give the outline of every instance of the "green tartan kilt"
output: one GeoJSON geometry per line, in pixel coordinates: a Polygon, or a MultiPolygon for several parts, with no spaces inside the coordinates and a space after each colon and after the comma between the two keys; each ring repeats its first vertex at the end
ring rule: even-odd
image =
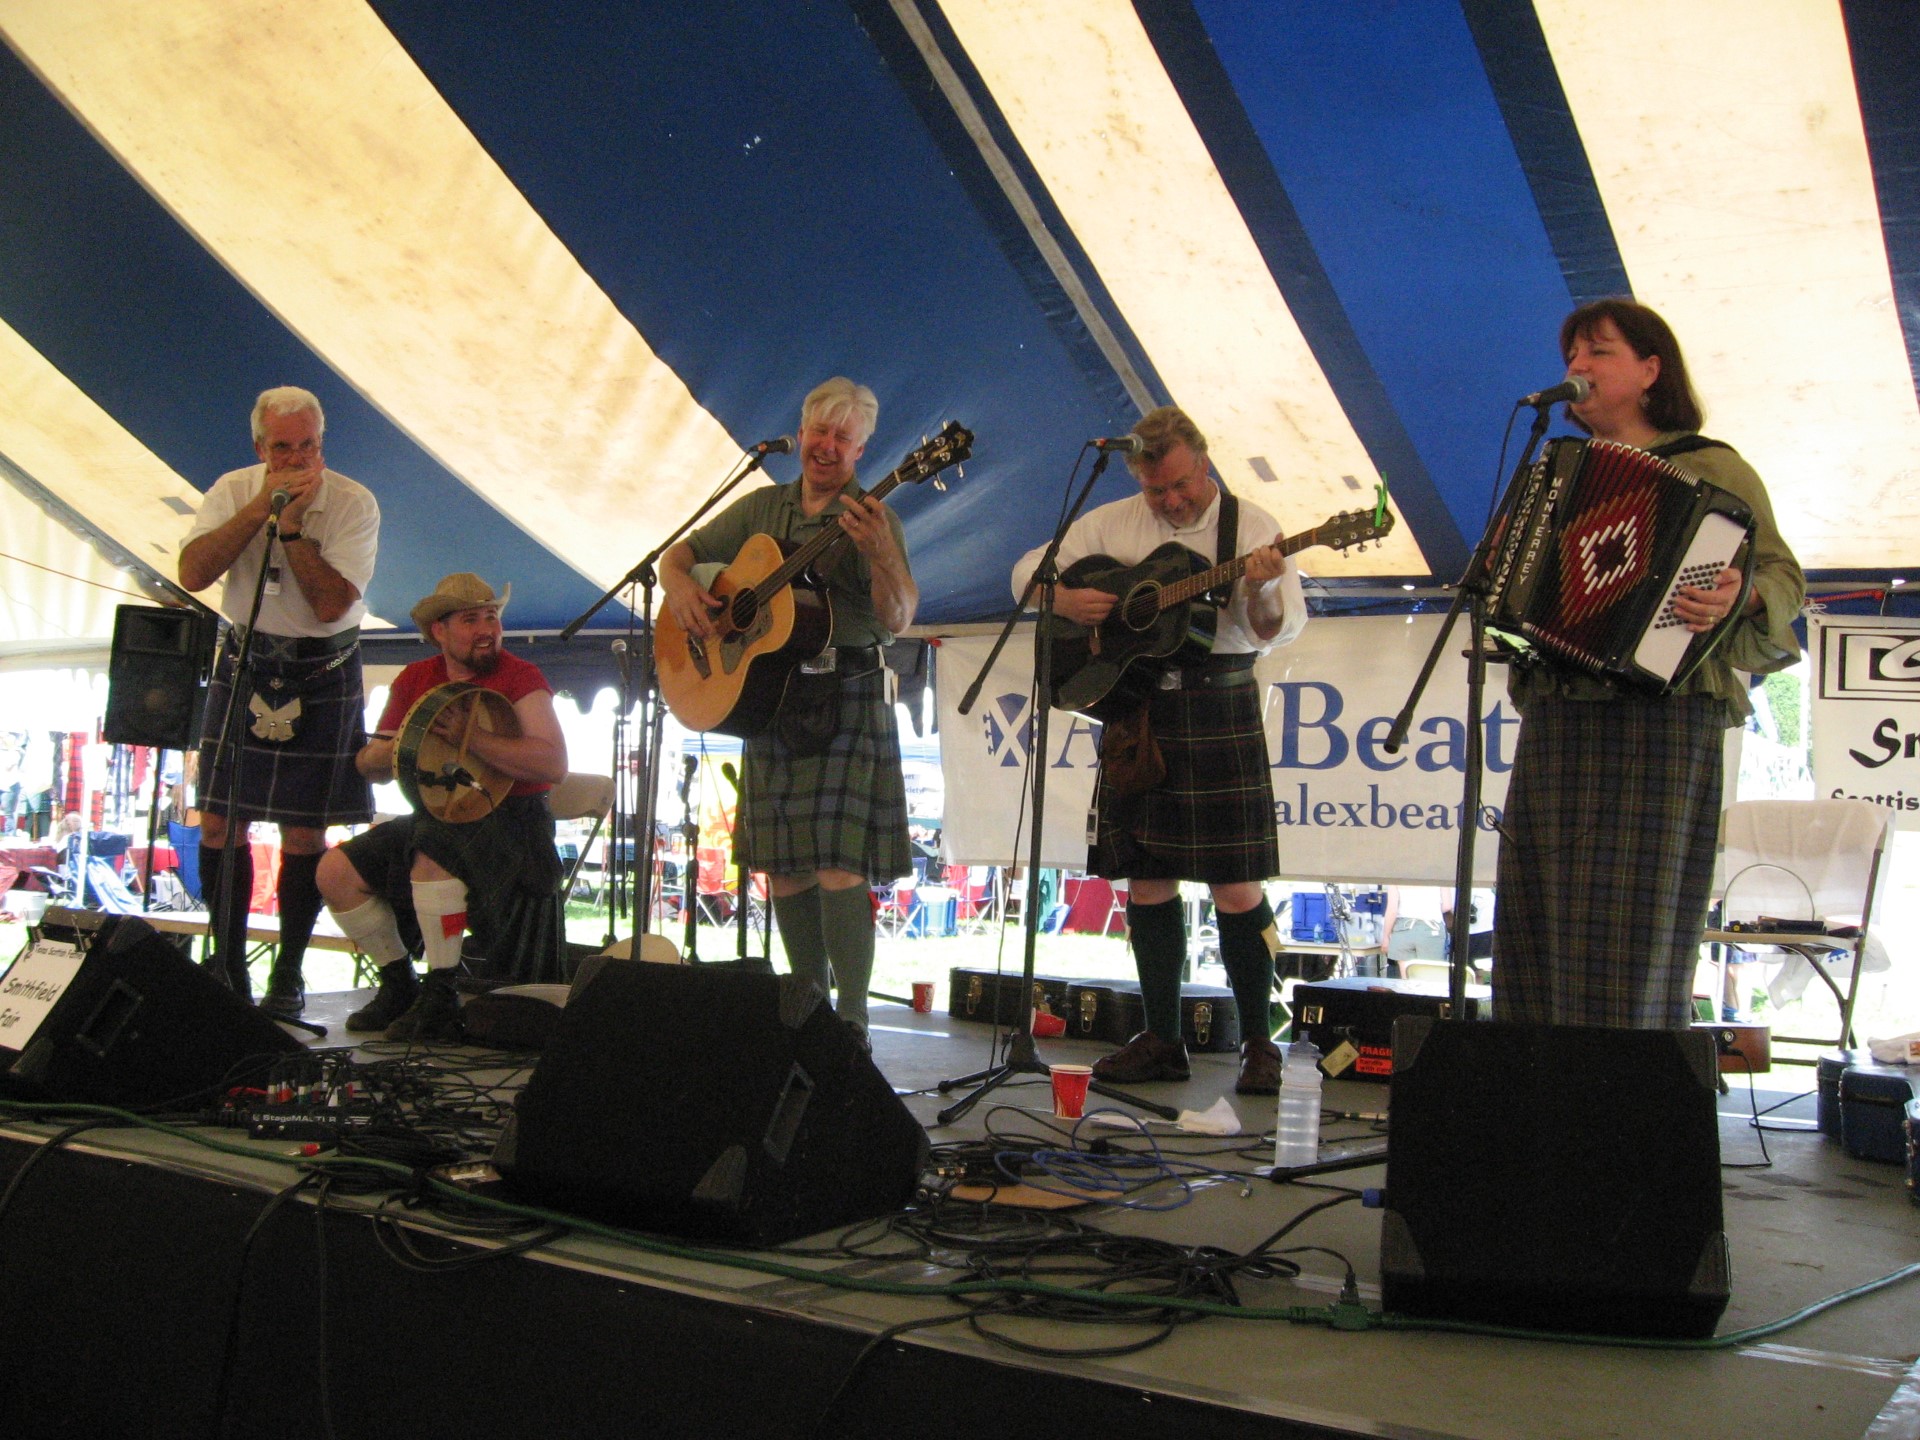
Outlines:
{"type": "Polygon", "coordinates": [[[895,713],[886,696],[886,673],[878,670],[840,683],[837,729],[826,751],[818,756],[797,755],[773,732],[747,740],[744,749],[739,843],[743,862],[750,871],[781,875],[839,869],[864,876],[870,884],[884,884],[913,871],[907,807],[895,713]]]}

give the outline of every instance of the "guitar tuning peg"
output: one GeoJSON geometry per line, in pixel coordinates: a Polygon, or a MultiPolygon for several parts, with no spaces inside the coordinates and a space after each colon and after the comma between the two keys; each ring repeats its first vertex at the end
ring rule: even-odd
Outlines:
{"type": "Polygon", "coordinates": [[[935,489],[942,493],[946,493],[948,488],[943,478],[935,477],[932,483],[935,489]]]}

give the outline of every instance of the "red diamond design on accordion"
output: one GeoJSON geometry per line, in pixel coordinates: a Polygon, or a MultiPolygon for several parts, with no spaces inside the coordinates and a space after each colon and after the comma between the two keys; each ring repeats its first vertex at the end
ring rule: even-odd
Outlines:
{"type": "Polygon", "coordinates": [[[1576,623],[1613,606],[1645,576],[1649,563],[1655,497],[1643,490],[1638,494],[1616,495],[1576,517],[1563,537],[1562,592],[1563,614],[1569,623],[1576,623]]]}

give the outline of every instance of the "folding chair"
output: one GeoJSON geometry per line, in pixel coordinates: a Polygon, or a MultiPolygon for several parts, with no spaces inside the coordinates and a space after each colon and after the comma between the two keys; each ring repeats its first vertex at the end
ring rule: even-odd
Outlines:
{"type": "Polygon", "coordinates": [[[592,818],[593,824],[588,838],[568,855],[562,846],[562,856],[568,865],[561,894],[571,899],[585,857],[590,851],[612,809],[615,796],[615,784],[611,776],[572,771],[549,794],[549,805],[556,821],[571,821],[592,818]]]}
{"type": "MultiPolygon", "coordinates": [[[[1831,992],[1839,1008],[1838,1036],[1773,1036],[1775,1042],[1847,1049],[1855,1047],[1853,1016],[1861,978],[1869,957],[1870,926],[1885,884],[1894,824],[1894,812],[1863,800],[1744,800],[1726,808],[1721,826],[1719,923],[1705,933],[1705,940],[1720,946],[1777,953],[1786,966],[1769,991],[1781,995],[1783,986],[1817,977],[1831,992]]],[[[1722,951],[1719,974],[1725,994],[1727,957],[1722,951]]]]}

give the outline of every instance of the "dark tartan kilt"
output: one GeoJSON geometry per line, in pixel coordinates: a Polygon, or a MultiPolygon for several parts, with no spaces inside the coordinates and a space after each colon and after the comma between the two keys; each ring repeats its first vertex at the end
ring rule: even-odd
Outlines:
{"type": "Polygon", "coordinates": [[[1271,775],[1261,713],[1261,686],[1254,682],[1221,689],[1156,690],[1150,702],[1150,727],[1166,764],[1165,780],[1143,795],[1124,797],[1112,793],[1103,769],[1096,788],[1097,834],[1089,853],[1088,871],[1106,878],[1184,879],[1211,883],[1262,882],[1279,872],[1271,775]]]}
{"type": "Polygon", "coordinates": [[[1691,695],[1665,698],[1622,697],[1600,702],[1543,697],[1527,705],[1512,768],[1499,857],[1493,974],[1495,1012],[1501,1020],[1626,1028],[1681,1028],[1690,1022],[1692,989],[1710,894],[1722,796],[1724,709],[1714,697],[1691,695]]]}
{"type": "Polygon", "coordinates": [[[913,871],[907,807],[895,713],[886,696],[886,675],[879,670],[840,683],[837,730],[826,752],[817,756],[796,756],[773,731],[747,740],[744,747],[739,843],[743,862],[749,871],[793,875],[835,868],[864,876],[870,884],[884,884],[913,871]]]}
{"type": "Polygon", "coordinates": [[[489,817],[457,826],[420,813],[382,823],[340,846],[366,884],[391,903],[409,951],[419,953],[421,939],[412,899],[411,870],[414,854],[424,853],[468,885],[468,930],[486,965],[474,967],[486,974],[523,983],[563,982],[564,926],[560,886],[563,872],[555,844],[555,826],[546,795],[509,796],[489,817]]]}
{"type": "Polygon", "coordinates": [[[371,788],[352,763],[367,739],[364,725],[365,699],[359,650],[356,644],[336,666],[337,654],[308,659],[268,660],[257,653],[250,659],[254,690],[276,709],[297,695],[303,704],[292,739],[278,744],[255,736],[248,695],[240,695],[234,727],[240,762],[237,790],[230,790],[230,766],[213,762],[227,707],[237,655],[231,638],[223,642],[208,693],[201,740],[199,795],[202,807],[222,816],[235,809],[248,818],[322,829],[333,824],[365,823],[374,815],[371,788]]]}

